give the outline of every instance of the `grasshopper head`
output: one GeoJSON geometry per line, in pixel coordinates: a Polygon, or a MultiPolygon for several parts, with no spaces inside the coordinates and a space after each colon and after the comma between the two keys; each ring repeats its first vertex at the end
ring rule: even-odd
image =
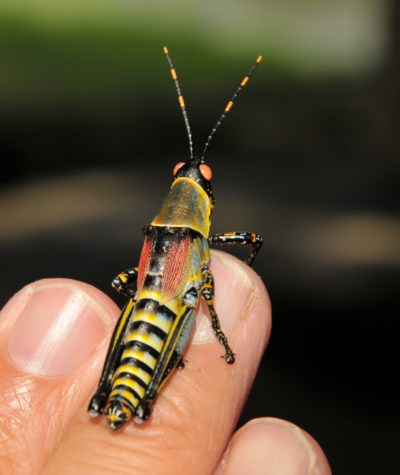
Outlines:
{"type": "Polygon", "coordinates": [[[175,179],[182,177],[186,177],[191,179],[202,187],[209,197],[213,204],[214,200],[211,186],[212,172],[210,167],[202,160],[195,157],[191,158],[185,162],[181,162],[176,165],[173,170],[174,178],[175,179]]]}

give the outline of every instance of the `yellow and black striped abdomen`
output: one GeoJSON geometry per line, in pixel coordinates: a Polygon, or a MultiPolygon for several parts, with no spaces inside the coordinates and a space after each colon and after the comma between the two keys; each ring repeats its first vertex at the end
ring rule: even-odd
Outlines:
{"type": "Polygon", "coordinates": [[[113,404],[118,412],[118,406],[124,405],[129,412],[128,419],[132,417],[135,413],[140,401],[146,393],[147,388],[152,378],[154,370],[159,359],[164,343],[177,315],[165,306],[160,306],[158,301],[153,299],[141,299],[137,301],[135,312],[124,345],[124,350],[121,357],[120,365],[115,374],[112,388],[109,398],[108,408],[109,418],[112,414],[113,404]],[[113,401],[121,404],[114,404],[113,401]]]}

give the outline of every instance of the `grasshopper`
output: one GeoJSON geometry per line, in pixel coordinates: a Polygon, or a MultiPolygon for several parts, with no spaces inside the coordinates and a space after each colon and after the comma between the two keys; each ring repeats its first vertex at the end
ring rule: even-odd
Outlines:
{"type": "Polygon", "coordinates": [[[177,164],[173,171],[174,179],[168,195],[160,210],[151,223],[144,227],[145,238],[138,266],[120,273],[111,283],[114,288],[129,298],[114,330],[97,390],[91,400],[88,409],[90,416],[107,415],[110,429],[117,430],[132,418],[137,424],[147,420],[160,390],[175,369],[184,367],[183,356],[195,321],[196,311],[201,297],[205,298],[211,318],[211,324],[217,339],[224,347],[226,353],[222,356],[229,365],[235,362],[235,356],[221,327],[214,306],[214,280],[210,268],[210,244],[240,244],[250,246],[251,250],[245,262],[251,266],[262,244],[262,238],[254,233],[236,232],[210,235],[210,218],[215,202],[211,186],[212,172],[205,160],[210,141],[239,94],[262,59],[261,55],[242,81],[209,135],[200,158],[194,155],[192,137],[188,116],[175,69],[167,49],[163,48],[178,95],[179,103],[183,116],[189,141],[190,155],[188,160],[177,164]]]}

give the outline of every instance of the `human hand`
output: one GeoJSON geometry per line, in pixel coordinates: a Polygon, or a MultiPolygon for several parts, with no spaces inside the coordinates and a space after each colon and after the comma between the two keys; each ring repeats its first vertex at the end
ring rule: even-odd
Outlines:
{"type": "Polygon", "coordinates": [[[259,277],[248,267],[233,257],[221,252],[213,252],[212,269],[216,284],[216,307],[222,326],[236,355],[235,365],[228,365],[220,357],[223,352],[212,331],[207,310],[202,303],[197,318],[198,325],[192,342],[185,356],[186,368],[176,371],[160,394],[149,421],[139,426],[130,423],[120,432],[112,433],[106,425],[105,418],[91,419],[85,410],[98,381],[112,331],[120,312],[116,305],[100,291],[84,283],[65,279],[51,279],[39,281],[24,288],[7,303],[0,315],[0,473],[5,475],[36,474],[78,475],[83,474],[220,474],[329,475],[331,471],[320,447],[310,436],[294,425],[278,419],[264,418],[253,420],[231,436],[253,381],[270,333],[271,317],[269,299],[259,277]]]}

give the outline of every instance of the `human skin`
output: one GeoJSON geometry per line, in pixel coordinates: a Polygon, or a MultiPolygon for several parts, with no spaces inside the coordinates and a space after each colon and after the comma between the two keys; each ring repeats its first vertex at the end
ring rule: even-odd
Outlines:
{"type": "Polygon", "coordinates": [[[279,419],[263,418],[253,420],[233,434],[235,426],[252,384],[271,332],[271,307],[265,288],[257,274],[243,263],[225,253],[213,252],[211,268],[215,277],[216,293],[215,306],[223,328],[236,355],[236,363],[228,366],[220,356],[225,352],[213,334],[206,305],[202,303],[199,309],[195,334],[185,356],[185,368],[174,373],[159,395],[150,420],[140,425],[129,423],[120,431],[110,432],[104,417],[91,419],[86,412],[88,402],[97,385],[112,331],[120,312],[116,305],[104,294],[88,284],[66,279],[46,279],[26,286],[7,303],[0,315],[0,473],[9,475],[89,474],[220,474],[329,475],[331,471],[321,448],[314,439],[295,425],[279,419]]]}

